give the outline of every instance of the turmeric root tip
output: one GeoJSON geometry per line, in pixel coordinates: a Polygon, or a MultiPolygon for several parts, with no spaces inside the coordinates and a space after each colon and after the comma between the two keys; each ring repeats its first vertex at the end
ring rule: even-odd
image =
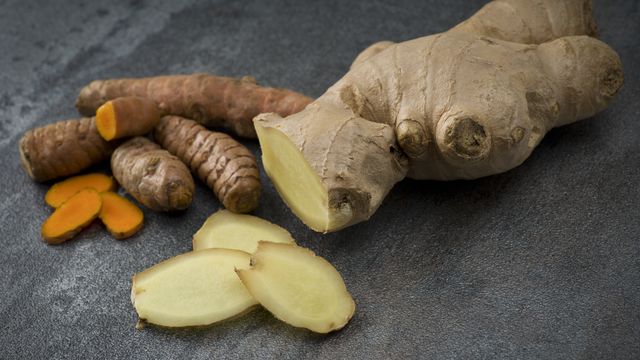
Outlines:
{"type": "Polygon", "coordinates": [[[148,99],[140,97],[125,97],[116,99],[107,102],[98,109],[96,113],[96,122],[97,128],[101,136],[106,140],[118,139],[126,137],[140,136],[149,133],[157,123],[160,118],[161,111],[155,103],[148,99]]]}

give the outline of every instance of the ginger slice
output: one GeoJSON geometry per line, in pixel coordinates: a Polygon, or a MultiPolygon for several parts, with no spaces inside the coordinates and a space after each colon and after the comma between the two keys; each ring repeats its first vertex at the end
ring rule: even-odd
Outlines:
{"type": "Polygon", "coordinates": [[[139,315],[140,323],[150,323],[167,327],[205,326],[236,318],[260,305],[249,293],[235,273],[233,269],[248,267],[250,262],[250,254],[238,250],[226,249],[206,249],[180,255],[160,263],[134,276],[132,285],[131,300],[139,315]]]}
{"type": "Polygon", "coordinates": [[[118,188],[118,184],[112,177],[99,173],[91,173],[89,174],[76,176],[68,178],[53,185],[49,190],[45,196],[45,201],[52,207],[57,208],[79,191],[85,188],[90,187],[95,189],[99,192],[110,191],[114,191],[118,188]]]}
{"type": "Polygon", "coordinates": [[[283,199],[293,212],[297,216],[308,226],[316,231],[325,232],[340,228],[351,220],[352,214],[348,211],[344,212],[337,208],[328,207],[329,201],[328,193],[318,177],[301,152],[289,138],[276,128],[264,127],[255,122],[255,126],[263,153],[262,159],[265,170],[283,199]]]}
{"type": "Polygon", "coordinates": [[[252,254],[257,248],[259,240],[295,244],[294,240],[291,236],[289,232],[277,225],[255,216],[235,213],[228,210],[220,210],[208,218],[203,225],[194,236],[193,241],[193,248],[195,251],[208,248],[224,248],[241,250],[252,254]]]}
{"type": "Polygon", "coordinates": [[[137,205],[125,198],[112,191],[106,191],[99,194],[102,196],[102,206],[98,216],[104,224],[111,235],[115,238],[120,240],[130,237],[139,231],[143,225],[143,213],[137,205]]]}
{"type": "Polygon", "coordinates": [[[251,295],[278,318],[293,326],[306,328],[319,333],[325,333],[343,328],[355,312],[355,304],[348,292],[342,278],[336,269],[324,259],[315,255],[311,250],[291,244],[260,241],[257,250],[251,257],[251,267],[243,269],[239,268],[236,271],[251,295]]]}
{"type": "Polygon", "coordinates": [[[102,204],[102,199],[99,193],[93,188],[86,188],[78,192],[57,208],[54,212],[44,223],[41,230],[41,239],[45,242],[51,244],[59,244],[73,237],[92,222],[99,214],[102,204]]]}

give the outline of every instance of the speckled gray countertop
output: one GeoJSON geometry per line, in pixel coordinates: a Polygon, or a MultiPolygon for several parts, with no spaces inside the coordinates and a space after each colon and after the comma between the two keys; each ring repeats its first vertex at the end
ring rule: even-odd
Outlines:
{"type": "MultiPolygon", "coordinates": [[[[79,116],[73,105],[80,88],[96,79],[204,72],[231,77],[254,76],[262,85],[286,87],[317,98],[347,71],[351,62],[367,45],[380,40],[402,41],[447,30],[479,10],[485,0],[373,1],[128,1],[92,2],[84,0],[38,1],[0,0],[0,146],[1,150],[0,223],[2,234],[0,257],[0,359],[125,359],[220,358],[325,359],[364,358],[640,359],[640,123],[640,17],[638,1],[594,0],[595,20],[603,40],[620,54],[627,80],[620,95],[607,110],[591,118],[551,131],[523,165],[506,173],[472,181],[439,182],[405,180],[396,185],[371,220],[325,236],[307,229],[286,207],[261,167],[263,194],[256,215],[287,228],[298,242],[331,262],[341,274],[356,304],[356,312],[346,328],[324,336],[286,325],[261,308],[228,323],[199,329],[173,330],[150,326],[136,331],[137,314],[129,299],[131,276],[157,263],[191,250],[191,238],[208,216],[222,207],[210,191],[198,180],[196,200],[187,211],[165,214],[144,209],[145,225],[136,236],[117,242],[97,223],[72,240],[59,246],[49,246],[39,239],[40,227],[51,212],[43,198],[51,183],[34,183],[21,166],[17,142],[28,129],[79,116]]],[[[259,158],[261,154],[258,141],[240,139],[259,158]]],[[[107,163],[86,170],[111,173],[107,163]]]]}

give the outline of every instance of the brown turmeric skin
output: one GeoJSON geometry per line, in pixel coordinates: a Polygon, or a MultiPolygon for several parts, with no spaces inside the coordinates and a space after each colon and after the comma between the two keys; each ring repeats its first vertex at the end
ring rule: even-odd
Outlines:
{"type": "Polygon", "coordinates": [[[305,108],[313,99],[287,89],[274,87],[261,87],[253,77],[247,76],[241,79],[223,77],[207,74],[196,74],[192,75],[175,75],[136,79],[119,79],[97,80],[82,89],[77,98],[76,107],[81,114],[94,115],[99,107],[108,101],[122,97],[136,96],[151,99],[168,115],[175,115],[191,119],[208,128],[218,128],[241,137],[256,138],[252,119],[260,113],[275,112],[282,116],[287,116],[298,112],[305,108]]]}
{"type": "Polygon", "coordinates": [[[19,142],[19,148],[23,165],[31,178],[37,181],[42,182],[78,173],[90,166],[108,159],[111,155],[119,142],[115,141],[108,142],[101,137],[96,126],[95,118],[82,118],[84,119],[67,120],[37,128],[26,132],[19,142]]]}
{"type": "Polygon", "coordinates": [[[138,136],[127,140],[115,150],[111,159],[111,166],[114,177],[126,190],[130,194],[140,202],[155,211],[163,211],[184,210],[191,204],[195,188],[194,182],[189,170],[181,160],[164,150],[147,138],[138,136]]]}
{"type": "Polygon", "coordinates": [[[108,101],[97,110],[96,117],[97,128],[101,136],[106,140],[145,135],[150,132],[157,123],[162,114],[162,112],[154,102],[146,98],[136,97],[124,97],[108,101]]]}
{"type": "Polygon", "coordinates": [[[236,213],[247,213],[253,211],[258,205],[261,188],[258,165],[254,156],[246,147],[236,141],[228,135],[208,130],[194,121],[176,116],[166,116],[161,118],[154,131],[154,139],[163,148],[180,158],[190,168],[191,172],[211,188],[216,196],[227,209],[236,213]]]}

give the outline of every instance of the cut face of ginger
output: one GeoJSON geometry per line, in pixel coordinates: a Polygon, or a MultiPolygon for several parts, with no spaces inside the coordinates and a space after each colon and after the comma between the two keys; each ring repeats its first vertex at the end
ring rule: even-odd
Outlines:
{"type": "Polygon", "coordinates": [[[328,192],[302,153],[292,141],[284,134],[275,128],[264,127],[255,122],[255,126],[263,154],[262,159],[265,170],[281,196],[294,213],[308,226],[316,231],[325,232],[342,227],[352,219],[352,212],[330,211],[328,192]]]}
{"type": "Polygon", "coordinates": [[[140,321],[168,327],[182,327],[210,325],[237,317],[258,306],[258,302],[251,296],[234,271],[235,268],[247,268],[250,262],[250,254],[241,251],[228,249],[206,249],[180,255],[160,263],[134,276],[132,285],[131,300],[139,315],[140,321]]]}
{"type": "Polygon", "coordinates": [[[241,250],[252,254],[257,248],[259,240],[287,243],[296,243],[288,231],[270,222],[252,215],[240,214],[235,213],[228,210],[220,210],[208,218],[198,232],[194,235],[193,242],[194,251],[210,248],[224,248],[241,250]]]}
{"type": "Polygon", "coordinates": [[[306,328],[319,333],[325,333],[343,328],[355,312],[355,304],[348,292],[342,278],[336,269],[324,259],[315,255],[311,250],[289,244],[260,241],[256,252],[251,257],[251,267],[244,269],[238,268],[236,272],[253,297],[278,318],[293,326],[306,328]]]}

